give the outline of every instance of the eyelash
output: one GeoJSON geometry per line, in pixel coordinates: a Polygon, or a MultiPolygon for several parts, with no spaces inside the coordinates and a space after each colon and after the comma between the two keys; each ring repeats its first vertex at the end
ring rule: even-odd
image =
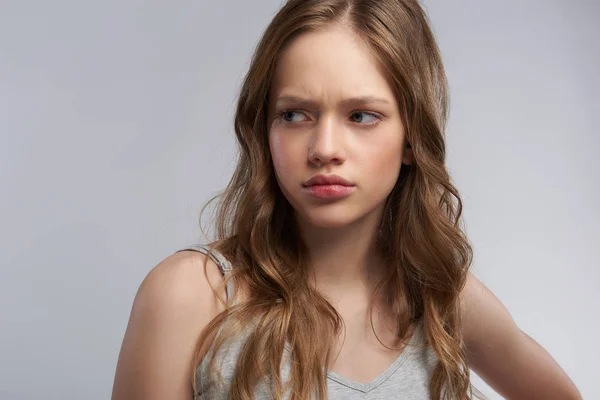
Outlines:
{"type": "MultiPolygon", "coordinates": [[[[357,110],[352,112],[351,115],[358,113],[366,114],[375,118],[377,120],[374,122],[365,124],[363,123],[358,123],[356,124],[368,127],[372,127],[380,123],[381,119],[380,115],[372,112],[366,111],[361,111],[357,110]]],[[[294,113],[302,113],[301,111],[295,110],[282,110],[278,115],[277,119],[285,124],[297,124],[297,122],[286,121],[284,118],[284,114],[291,112],[294,113]]]]}

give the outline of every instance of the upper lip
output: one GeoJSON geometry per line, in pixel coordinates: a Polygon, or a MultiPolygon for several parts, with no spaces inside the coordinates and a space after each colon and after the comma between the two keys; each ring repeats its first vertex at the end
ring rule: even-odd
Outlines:
{"type": "Polygon", "coordinates": [[[318,174],[305,181],[304,186],[323,185],[332,185],[334,184],[346,186],[353,186],[353,184],[338,175],[332,174],[328,175],[318,174]]]}

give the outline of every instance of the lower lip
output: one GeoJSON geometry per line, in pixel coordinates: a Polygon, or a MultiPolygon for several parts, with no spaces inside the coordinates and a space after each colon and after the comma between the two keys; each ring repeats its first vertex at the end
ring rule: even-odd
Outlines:
{"type": "Polygon", "coordinates": [[[324,199],[335,199],[342,198],[350,194],[354,188],[353,186],[347,186],[332,184],[328,185],[316,185],[305,187],[305,190],[311,195],[317,198],[324,199]]]}

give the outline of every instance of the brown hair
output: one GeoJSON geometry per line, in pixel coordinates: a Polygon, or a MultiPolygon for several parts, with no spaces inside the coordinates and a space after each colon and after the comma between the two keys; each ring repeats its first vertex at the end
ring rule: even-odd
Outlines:
{"type": "MultiPolygon", "coordinates": [[[[426,14],[417,0],[289,0],[275,16],[259,42],[242,86],[235,117],[235,131],[239,146],[239,161],[231,180],[222,195],[216,214],[216,241],[212,246],[231,260],[235,267],[230,279],[247,289],[248,298],[236,304],[229,303],[224,311],[212,320],[200,335],[194,365],[198,365],[212,344],[217,349],[250,326],[256,326],[249,334],[237,363],[230,393],[231,399],[252,399],[256,383],[268,376],[272,379],[275,398],[280,398],[287,389],[291,399],[326,398],[326,377],[323,372],[331,358],[330,345],[343,327],[343,321],[332,305],[308,283],[306,248],[297,231],[292,208],[278,187],[269,150],[267,121],[267,96],[279,53],[295,36],[336,23],[349,27],[361,37],[385,69],[398,103],[414,158],[413,165],[402,165],[398,181],[386,201],[378,242],[387,264],[387,275],[377,289],[389,293],[389,305],[397,321],[397,334],[402,338],[412,322],[423,319],[427,340],[439,359],[430,379],[431,399],[470,399],[474,395],[461,334],[459,294],[464,287],[473,252],[460,226],[462,203],[445,166],[445,129],[448,106],[447,82],[439,51],[426,14]],[[279,373],[285,342],[291,345],[293,359],[289,381],[283,382],[279,373]]],[[[209,364],[212,371],[215,366],[215,350],[209,364]]]]}

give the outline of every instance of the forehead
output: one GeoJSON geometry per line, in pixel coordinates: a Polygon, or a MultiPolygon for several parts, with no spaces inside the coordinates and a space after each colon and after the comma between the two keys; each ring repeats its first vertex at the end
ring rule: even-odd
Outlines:
{"type": "Polygon", "coordinates": [[[394,97],[383,68],[367,46],[357,34],[347,27],[334,25],[317,31],[304,33],[295,38],[280,54],[271,87],[271,96],[277,96],[287,94],[308,96],[326,101],[330,99],[342,99],[347,97],[364,96],[377,96],[393,101],[394,97]]]}

